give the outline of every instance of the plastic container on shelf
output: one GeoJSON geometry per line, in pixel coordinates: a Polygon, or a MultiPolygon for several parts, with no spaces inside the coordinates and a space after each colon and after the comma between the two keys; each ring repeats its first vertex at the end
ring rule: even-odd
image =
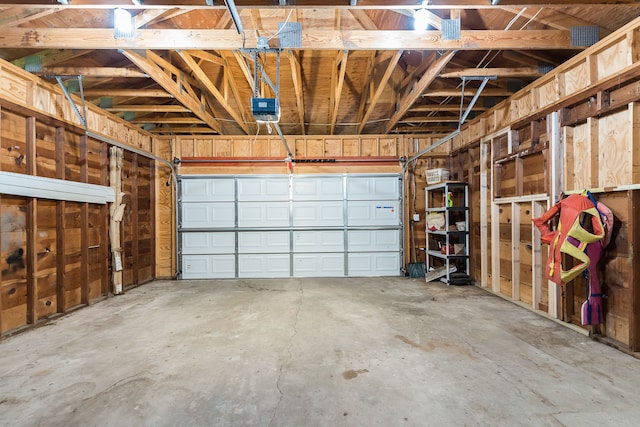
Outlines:
{"type": "Polygon", "coordinates": [[[428,169],[426,172],[426,178],[427,184],[433,184],[448,180],[449,178],[449,170],[442,168],[437,168],[433,169],[428,169]]]}

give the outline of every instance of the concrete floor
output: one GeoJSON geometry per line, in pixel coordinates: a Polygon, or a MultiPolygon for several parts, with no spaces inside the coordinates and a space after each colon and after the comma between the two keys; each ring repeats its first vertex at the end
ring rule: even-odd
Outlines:
{"type": "Polygon", "coordinates": [[[373,279],[317,279],[154,282],[0,342],[0,426],[510,426],[637,426],[640,414],[640,361],[474,287],[447,287],[417,279],[377,278],[373,279]]]}

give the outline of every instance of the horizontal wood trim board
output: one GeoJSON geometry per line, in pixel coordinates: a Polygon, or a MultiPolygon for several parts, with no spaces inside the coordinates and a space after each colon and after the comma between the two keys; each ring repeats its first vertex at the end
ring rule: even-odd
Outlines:
{"type": "Polygon", "coordinates": [[[104,204],[114,202],[115,198],[114,193],[112,188],[106,186],[49,178],[0,171],[0,194],[56,200],[86,203],[104,204]]]}

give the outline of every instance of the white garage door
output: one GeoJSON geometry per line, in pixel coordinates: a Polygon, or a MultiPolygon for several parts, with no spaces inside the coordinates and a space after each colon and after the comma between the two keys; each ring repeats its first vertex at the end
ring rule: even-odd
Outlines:
{"type": "Polygon", "coordinates": [[[185,176],[180,179],[180,218],[179,222],[181,277],[186,279],[205,278],[341,277],[346,276],[401,276],[402,244],[401,180],[399,174],[340,174],[336,175],[293,175],[225,176],[185,176]]]}

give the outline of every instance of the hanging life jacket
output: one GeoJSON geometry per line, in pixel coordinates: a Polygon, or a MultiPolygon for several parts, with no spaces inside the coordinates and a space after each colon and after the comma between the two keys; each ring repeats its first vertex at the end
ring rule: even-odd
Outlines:
{"type": "Polygon", "coordinates": [[[547,278],[559,285],[563,285],[571,281],[589,267],[591,261],[585,250],[588,244],[599,241],[605,238],[605,227],[602,221],[601,214],[589,197],[579,194],[572,194],[557,203],[540,217],[532,220],[541,233],[541,241],[550,245],[545,273],[547,278]],[[563,269],[562,258],[563,253],[572,257],[578,262],[568,270],[563,269]],[[592,232],[586,230],[581,224],[581,218],[583,214],[590,215],[592,232]],[[559,213],[559,220],[555,231],[551,230],[547,222],[559,213]]]}

